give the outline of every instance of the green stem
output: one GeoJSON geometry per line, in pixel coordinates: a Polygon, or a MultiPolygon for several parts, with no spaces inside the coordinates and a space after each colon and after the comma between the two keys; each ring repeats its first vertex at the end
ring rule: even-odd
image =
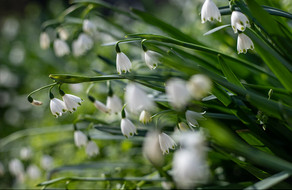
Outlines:
{"type": "Polygon", "coordinates": [[[43,182],[37,185],[38,186],[47,186],[64,181],[68,181],[68,180],[72,182],[75,181],[91,182],[104,181],[147,181],[154,182],[169,181],[165,178],[160,178],[150,179],[142,177],[134,177],[116,178],[111,178],[93,177],[61,177],[55,179],[43,182]]]}
{"type": "Polygon", "coordinates": [[[52,87],[58,84],[57,82],[50,84],[42,87],[31,92],[27,97],[29,97],[33,94],[39,91],[47,88],[52,87]]]}

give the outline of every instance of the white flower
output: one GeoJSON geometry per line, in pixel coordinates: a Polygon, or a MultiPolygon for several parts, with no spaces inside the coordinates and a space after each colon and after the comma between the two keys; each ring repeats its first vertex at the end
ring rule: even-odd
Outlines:
{"type": "Polygon", "coordinates": [[[101,111],[103,111],[105,113],[109,113],[110,111],[108,107],[101,102],[97,100],[94,101],[94,106],[101,111]]]}
{"type": "Polygon", "coordinates": [[[151,69],[155,69],[157,66],[159,62],[159,56],[161,55],[153,51],[149,50],[146,51],[144,51],[144,58],[147,66],[151,69]]]}
{"type": "Polygon", "coordinates": [[[206,112],[202,113],[199,113],[194,111],[187,110],[185,113],[185,116],[187,121],[190,126],[195,127],[199,126],[198,122],[196,121],[199,120],[205,120],[205,117],[202,115],[206,112]]]}
{"type": "Polygon", "coordinates": [[[172,78],[166,82],[166,91],[168,99],[174,108],[179,109],[181,109],[185,107],[190,99],[190,96],[186,86],[186,82],[184,80],[177,78],[172,78]]]}
{"type": "Polygon", "coordinates": [[[99,149],[97,145],[94,141],[90,140],[92,141],[89,141],[86,147],[86,154],[90,157],[95,156],[93,155],[98,155],[99,153],[99,149]]]}
{"type": "Polygon", "coordinates": [[[41,173],[39,169],[36,165],[29,165],[27,169],[27,173],[29,177],[30,178],[34,180],[40,178],[41,173]]]}
{"type": "Polygon", "coordinates": [[[245,27],[250,27],[250,24],[248,18],[242,13],[238,11],[233,11],[231,17],[231,25],[234,31],[234,33],[237,33],[238,29],[239,31],[243,31],[247,28],[245,27]]]}
{"type": "Polygon", "coordinates": [[[159,142],[161,150],[164,153],[162,154],[167,154],[169,153],[169,149],[175,149],[176,144],[172,138],[166,134],[164,133],[160,133],[158,137],[159,137],[159,142]]]}
{"type": "Polygon", "coordinates": [[[117,71],[119,74],[123,73],[130,72],[131,70],[132,63],[131,62],[127,56],[122,52],[118,52],[117,54],[116,61],[116,67],[117,71]]]}
{"type": "Polygon", "coordinates": [[[212,88],[212,81],[206,76],[202,74],[196,74],[191,77],[187,83],[187,88],[191,96],[197,100],[199,100],[206,96],[211,90],[212,88]]]}
{"type": "Polygon", "coordinates": [[[157,167],[161,167],[163,164],[164,159],[160,148],[159,141],[159,136],[158,138],[159,133],[155,131],[151,131],[153,132],[148,132],[144,140],[143,147],[143,153],[152,164],[157,167]]]}
{"type": "Polygon", "coordinates": [[[180,130],[180,131],[185,132],[186,131],[190,131],[190,127],[184,122],[180,122],[179,121],[178,126],[180,130]]]}
{"type": "Polygon", "coordinates": [[[65,41],[66,40],[69,38],[69,34],[67,30],[67,29],[60,27],[62,28],[58,28],[58,32],[60,39],[65,41]]]}
{"type": "Polygon", "coordinates": [[[62,113],[66,112],[66,107],[64,102],[63,101],[56,98],[52,98],[54,99],[51,99],[50,104],[50,108],[52,113],[55,117],[62,116],[62,113]]]}
{"type": "Polygon", "coordinates": [[[76,111],[77,107],[81,105],[81,102],[84,101],[80,98],[74,95],[68,94],[64,94],[62,97],[66,107],[69,112],[71,112],[76,111]]]}
{"type": "Polygon", "coordinates": [[[56,56],[61,57],[69,54],[70,52],[70,50],[68,44],[64,41],[60,39],[56,39],[54,42],[54,51],[56,55],[56,56]]]}
{"type": "Polygon", "coordinates": [[[242,33],[240,33],[239,35],[238,33],[237,48],[238,54],[241,53],[246,53],[248,49],[254,50],[252,49],[254,49],[254,45],[251,39],[246,35],[242,33]]]}
{"type": "Polygon", "coordinates": [[[40,35],[40,45],[41,49],[45,49],[44,50],[49,48],[50,44],[50,37],[49,36],[46,32],[42,32],[40,35]]]}
{"type": "Polygon", "coordinates": [[[129,83],[126,88],[125,97],[127,105],[127,108],[133,113],[141,112],[143,110],[150,110],[154,109],[155,104],[152,99],[148,97],[146,93],[136,84],[134,83],[129,83]]]}
{"type": "Polygon", "coordinates": [[[202,7],[201,12],[201,22],[204,23],[207,21],[213,21],[215,19],[219,21],[220,23],[221,21],[221,16],[220,12],[218,8],[212,0],[205,0],[205,1],[202,7]]]}
{"type": "Polygon", "coordinates": [[[48,170],[52,168],[53,166],[53,162],[54,162],[52,157],[48,155],[43,155],[40,162],[42,168],[46,170],[48,170]]]}
{"type": "Polygon", "coordinates": [[[31,158],[32,154],[32,151],[30,147],[23,147],[22,149],[21,147],[20,154],[20,158],[23,160],[29,160],[27,159],[31,158]]]}
{"type": "Polygon", "coordinates": [[[94,43],[92,39],[87,34],[83,33],[79,35],[78,39],[73,41],[72,45],[73,55],[77,57],[82,55],[85,54],[86,51],[90,50],[93,46],[94,43]]]}
{"type": "Polygon", "coordinates": [[[148,111],[144,110],[140,113],[139,120],[140,122],[144,124],[146,124],[152,121],[151,115],[148,111]]]}
{"type": "Polygon", "coordinates": [[[1,161],[0,164],[0,177],[4,175],[5,174],[5,170],[3,165],[1,161]]]}
{"type": "Polygon", "coordinates": [[[209,177],[209,169],[207,164],[206,157],[205,139],[201,132],[191,132],[187,133],[182,133],[180,143],[181,145],[181,149],[176,151],[174,155],[173,162],[173,178],[178,188],[185,189],[190,189],[194,188],[197,184],[201,184],[206,183],[209,177]]]}
{"type": "Polygon", "coordinates": [[[110,96],[108,96],[107,98],[106,107],[111,111],[109,112],[114,113],[116,114],[121,112],[122,108],[122,104],[121,100],[118,96],[114,95],[110,96]]]}
{"type": "Polygon", "coordinates": [[[22,175],[24,171],[24,167],[22,163],[19,159],[14,159],[10,161],[9,164],[9,169],[10,173],[16,176],[21,175],[22,175]]]}
{"type": "Polygon", "coordinates": [[[83,22],[83,28],[82,26],[83,31],[91,35],[94,35],[96,31],[96,25],[91,21],[87,19],[86,18],[83,22]]]}
{"type": "Polygon", "coordinates": [[[135,135],[133,134],[137,134],[137,131],[135,126],[130,120],[126,118],[122,118],[121,123],[121,131],[124,136],[128,138],[129,137],[135,135]]]}
{"type": "Polygon", "coordinates": [[[41,101],[36,100],[32,99],[34,100],[31,102],[32,105],[39,106],[43,104],[41,101]]]}
{"type": "Polygon", "coordinates": [[[74,133],[74,140],[75,144],[77,147],[86,146],[88,138],[87,137],[84,133],[79,130],[75,130],[74,133]]]}

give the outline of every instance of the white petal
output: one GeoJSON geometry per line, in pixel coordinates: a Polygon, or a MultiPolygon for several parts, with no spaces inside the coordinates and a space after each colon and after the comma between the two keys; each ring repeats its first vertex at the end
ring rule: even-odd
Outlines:
{"type": "Polygon", "coordinates": [[[71,112],[76,111],[77,107],[81,105],[81,102],[84,101],[80,98],[74,95],[68,94],[66,94],[62,97],[64,102],[67,109],[67,110],[71,112]]]}
{"type": "Polygon", "coordinates": [[[87,138],[88,139],[86,135],[82,132],[80,130],[76,130],[74,133],[74,140],[75,144],[77,147],[86,146],[87,142],[87,138]]]}
{"type": "Polygon", "coordinates": [[[108,96],[107,99],[106,107],[110,110],[111,113],[115,113],[116,114],[121,112],[122,108],[122,103],[120,98],[115,95],[111,96],[113,97],[108,96]]]}
{"type": "Polygon", "coordinates": [[[56,55],[56,56],[61,57],[65,55],[67,55],[71,52],[70,51],[68,44],[64,41],[59,39],[56,39],[54,42],[54,51],[56,55]]]}
{"type": "Polygon", "coordinates": [[[118,52],[120,53],[117,53],[116,61],[116,65],[117,71],[119,74],[129,72],[131,71],[131,68],[132,64],[128,57],[122,52],[118,52]]]}
{"type": "Polygon", "coordinates": [[[201,19],[202,23],[205,23],[207,21],[213,21],[215,19],[219,21],[220,23],[221,21],[221,16],[220,12],[218,8],[212,0],[206,0],[203,5],[201,11],[201,19]]]}
{"type": "Polygon", "coordinates": [[[51,99],[50,104],[50,108],[53,115],[57,117],[60,116],[62,116],[62,113],[65,112],[66,112],[66,107],[64,102],[56,98],[52,98],[54,99],[51,99]]]}
{"type": "Polygon", "coordinates": [[[86,152],[89,157],[96,155],[100,154],[99,153],[99,149],[97,145],[94,141],[89,141],[86,147],[86,152]]]}
{"type": "Polygon", "coordinates": [[[184,80],[177,78],[172,78],[166,82],[166,91],[168,99],[172,105],[175,109],[181,109],[185,107],[190,99],[190,95],[186,87],[186,83],[184,80]]]}
{"type": "Polygon", "coordinates": [[[249,49],[253,50],[254,49],[254,45],[251,39],[246,35],[242,33],[240,33],[239,35],[238,33],[237,48],[238,54],[241,53],[247,53],[248,48],[249,49]]]}
{"type": "Polygon", "coordinates": [[[159,139],[160,147],[163,153],[163,154],[167,154],[169,153],[169,149],[174,149],[176,145],[176,144],[172,138],[166,134],[165,133],[161,133],[160,135],[159,133],[159,139]]]}
{"type": "Polygon", "coordinates": [[[132,136],[137,133],[135,125],[128,119],[126,118],[122,118],[121,123],[121,130],[122,134],[128,138],[128,137],[132,136]]]}

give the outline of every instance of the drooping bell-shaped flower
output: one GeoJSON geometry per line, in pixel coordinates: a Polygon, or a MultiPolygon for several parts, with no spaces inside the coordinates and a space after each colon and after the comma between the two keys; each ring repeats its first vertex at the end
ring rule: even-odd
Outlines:
{"type": "Polygon", "coordinates": [[[23,160],[27,160],[31,158],[32,156],[32,149],[29,147],[22,147],[20,151],[20,158],[23,160]]]}
{"type": "Polygon", "coordinates": [[[144,124],[146,124],[152,121],[151,115],[148,111],[144,110],[140,113],[139,120],[140,122],[144,124]]]}
{"type": "Polygon", "coordinates": [[[231,17],[231,24],[232,28],[234,31],[235,34],[236,32],[237,34],[238,30],[243,32],[246,28],[246,27],[250,27],[250,23],[247,17],[242,13],[238,11],[233,11],[231,17]]]}
{"type": "Polygon", "coordinates": [[[95,24],[91,21],[87,19],[86,18],[83,22],[83,24],[82,28],[84,32],[90,34],[90,35],[94,35],[96,31],[96,27],[97,28],[95,24]]]}
{"type": "Polygon", "coordinates": [[[221,14],[218,8],[212,0],[205,0],[205,1],[202,7],[201,12],[201,22],[204,23],[207,21],[214,21],[215,19],[219,21],[220,23],[221,21],[221,14]]]}
{"type": "Polygon", "coordinates": [[[70,52],[70,50],[68,44],[64,41],[60,39],[56,39],[54,42],[54,51],[56,55],[56,56],[61,57],[69,54],[70,52]]]}
{"type": "Polygon", "coordinates": [[[76,57],[84,55],[86,52],[92,48],[94,43],[90,36],[86,35],[88,34],[82,33],[81,33],[77,39],[78,40],[74,40],[72,44],[73,54],[76,57]]]}
{"type": "Polygon", "coordinates": [[[67,110],[65,103],[61,100],[56,98],[55,99],[53,95],[49,97],[51,98],[50,102],[50,108],[52,113],[55,117],[62,116],[62,113],[66,112],[67,110]]]}
{"type": "Polygon", "coordinates": [[[172,78],[166,82],[166,92],[168,99],[173,107],[176,109],[181,109],[185,107],[190,99],[190,95],[188,91],[186,86],[186,82],[184,80],[177,78],[172,78]]]}
{"type": "Polygon", "coordinates": [[[9,170],[12,175],[17,176],[22,175],[24,172],[24,167],[21,161],[20,160],[15,158],[16,159],[12,159],[9,163],[9,170]]]}
{"type": "Polygon", "coordinates": [[[143,147],[143,153],[152,164],[157,167],[161,167],[163,165],[164,159],[160,146],[159,141],[159,133],[156,131],[152,131],[148,132],[144,140],[143,147]]]}
{"type": "Polygon", "coordinates": [[[119,74],[129,72],[131,71],[132,64],[128,57],[122,52],[117,52],[116,63],[116,67],[117,71],[119,74]]]}
{"type": "Polygon", "coordinates": [[[113,96],[108,96],[107,99],[106,106],[110,111],[110,113],[114,113],[116,114],[121,112],[122,108],[122,102],[120,98],[114,94],[111,95],[113,96]]]}
{"type": "Polygon", "coordinates": [[[27,175],[28,175],[30,179],[35,180],[41,177],[41,172],[40,170],[36,165],[32,164],[28,166],[27,171],[27,175]]]}
{"type": "Polygon", "coordinates": [[[97,145],[94,141],[90,140],[87,145],[86,148],[86,154],[90,157],[94,156],[99,154],[99,149],[97,145]]]}
{"type": "Polygon", "coordinates": [[[154,109],[155,105],[154,101],[135,83],[129,83],[126,88],[125,97],[126,102],[127,104],[127,108],[133,113],[139,113],[144,110],[148,110],[149,111],[154,109]]]}
{"type": "Polygon", "coordinates": [[[62,96],[63,101],[65,104],[66,108],[69,112],[73,112],[76,111],[78,106],[80,106],[83,100],[80,98],[74,95],[69,94],[65,94],[61,89],[60,92],[62,96]]]}
{"type": "Polygon", "coordinates": [[[248,48],[249,49],[253,50],[254,49],[254,45],[252,41],[248,36],[243,33],[239,33],[241,34],[238,34],[237,44],[237,48],[238,54],[242,53],[246,54],[244,53],[247,53],[248,48]]]}
{"type": "Polygon", "coordinates": [[[59,27],[58,30],[58,32],[60,39],[65,41],[66,39],[67,41],[70,35],[67,29],[63,28],[64,27],[59,27]]]}
{"type": "Polygon", "coordinates": [[[106,105],[101,102],[97,100],[93,97],[89,95],[88,98],[94,105],[97,109],[105,113],[109,113],[110,111],[108,107],[106,105]]]}
{"type": "Polygon", "coordinates": [[[159,62],[159,56],[161,55],[153,51],[149,50],[146,51],[144,51],[144,57],[146,65],[151,69],[155,69],[158,66],[159,62]]]}
{"type": "Polygon", "coordinates": [[[173,162],[173,178],[178,188],[183,189],[192,189],[199,184],[203,184],[207,182],[209,177],[209,168],[207,164],[206,155],[205,139],[200,132],[191,132],[187,133],[182,133],[180,142],[181,146],[181,149],[176,151],[174,155],[173,162]]]}
{"type": "Polygon", "coordinates": [[[52,157],[48,155],[43,155],[40,162],[41,167],[45,170],[49,170],[53,167],[53,163],[54,163],[53,157],[52,157]]]}
{"type": "Polygon", "coordinates": [[[196,74],[191,77],[187,83],[187,88],[190,94],[193,98],[197,100],[201,100],[204,97],[209,94],[212,88],[212,81],[206,76],[202,74],[196,74]]]}
{"type": "Polygon", "coordinates": [[[159,137],[159,142],[161,150],[164,153],[162,154],[167,154],[169,153],[169,149],[175,149],[176,144],[174,140],[171,137],[164,133],[160,133],[158,137],[159,137]]]}
{"type": "Polygon", "coordinates": [[[41,49],[44,49],[45,50],[49,48],[50,46],[50,38],[48,34],[49,33],[43,32],[40,34],[40,45],[41,49]]]}
{"type": "Polygon", "coordinates": [[[135,134],[137,134],[137,130],[135,125],[132,122],[132,121],[127,118],[122,118],[121,123],[121,131],[124,136],[128,138],[134,135],[135,134]]]}
{"type": "Polygon", "coordinates": [[[74,133],[74,140],[75,144],[77,147],[86,146],[88,138],[87,137],[84,133],[79,130],[75,130],[74,133]]]}
{"type": "Polygon", "coordinates": [[[200,113],[193,111],[188,110],[185,112],[185,116],[187,121],[190,126],[195,127],[199,126],[199,125],[197,121],[198,120],[203,120],[207,119],[202,115],[206,112],[202,113],[200,113]]]}

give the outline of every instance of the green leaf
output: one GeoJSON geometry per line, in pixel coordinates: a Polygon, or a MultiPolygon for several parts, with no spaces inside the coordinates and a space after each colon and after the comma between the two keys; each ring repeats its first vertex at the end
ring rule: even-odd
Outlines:
{"type": "Polygon", "coordinates": [[[246,188],[244,189],[247,190],[256,190],[269,189],[275,185],[283,181],[289,177],[290,175],[291,174],[285,171],[283,171],[281,172],[276,174],[261,181],[257,182],[257,183],[246,188]]]}
{"type": "Polygon", "coordinates": [[[220,26],[208,31],[209,32],[204,33],[203,36],[209,35],[222,29],[228,27],[232,25],[228,24],[226,25],[224,25],[220,26]]]}
{"type": "Polygon", "coordinates": [[[230,82],[244,89],[245,89],[243,85],[241,83],[236,76],[225,62],[223,58],[222,58],[220,54],[218,54],[218,61],[221,66],[222,71],[229,82],[230,82]]]}
{"type": "Polygon", "coordinates": [[[138,10],[139,9],[132,9],[131,11],[145,22],[150,25],[154,26],[160,29],[167,34],[171,36],[180,40],[194,43],[199,44],[201,44],[196,40],[194,39],[190,36],[185,34],[179,30],[175,27],[161,20],[146,12],[138,10]]]}
{"type": "Polygon", "coordinates": [[[226,106],[231,105],[229,104],[233,101],[232,100],[231,98],[223,88],[216,84],[214,84],[212,90],[212,94],[214,95],[226,106]]]}

